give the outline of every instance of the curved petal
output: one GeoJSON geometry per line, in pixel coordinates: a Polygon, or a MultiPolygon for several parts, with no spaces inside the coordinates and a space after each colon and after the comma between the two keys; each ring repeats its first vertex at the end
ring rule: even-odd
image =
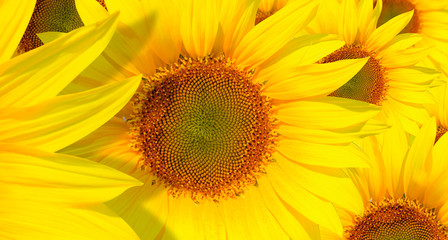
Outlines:
{"type": "Polygon", "coordinates": [[[194,1],[192,0],[187,0],[185,1],[180,1],[182,5],[180,6],[184,9],[181,13],[181,22],[180,29],[185,49],[190,56],[190,57],[197,58],[204,57],[210,54],[215,43],[215,39],[217,35],[219,23],[219,18],[217,1],[201,0],[194,1]]]}
{"type": "Polygon", "coordinates": [[[87,239],[95,240],[96,239],[139,239],[132,229],[125,222],[109,209],[102,205],[80,208],[61,208],[37,203],[33,201],[11,201],[0,198],[0,223],[2,227],[0,234],[2,238],[11,239],[87,239]]]}
{"type": "Polygon", "coordinates": [[[61,154],[50,153],[17,145],[0,144],[0,188],[2,192],[2,199],[10,199],[11,201],[22,200],[72,206],[79,206],[104,202],[114,198],[130,187],[141,185],[139,181],[119,171],[101,164],[88,160],[67,155],[61,154]]]}
{"type": "Polygon", "coordinates": [[[278,105],[277,110],[276,118],[284,123],[299,127],[317,129],[338,129],[349,128],[355,126],[360,126],[365,125],[366,121],[376,116],[379,112],[380,108],[376,106],[363,102],[344,98],[330,97],[323,97],[315,100],[304,100],[278,105]]]}
{"type": "Polygon", "coordinates": [[[100,55],[109,42],[115,30],[118,18],[118,14],[114,14],[109,18],[100,23],[75,30],[52,42],[27,53],[14,58],[0,65],[0,108],[9,107],[27,107],[52,98],[62,91],[72,80],[100,55]]]}
{"type": "Polygon", "coordinates": [[[16,108],[4,109],[0,114],[0,141],[5,142],[14,142],[33,146],[45,150],[52,151],[56,151],[65,147],[75,142],[95,130],[115,115],[122,107],[126,105],[135,92],[140,82],[141,77],[137,76],[129,79],[121,81],[88,91],[69,95],[60,96],[53,99],[28,108],[16,108]]]}
{"type": "Polygon", "coordinates": [[[0,64],[1,64],[12,57],[24,33],[33,13],[34,8],[37,0],[25,0],[21,1],[13,0],[2,0],[0,3],[0,14],[1,18],[0,25],[0,64]]]}
{"type": "Polygon", "coordinates": [[[239,66],[244,67],[254,68],[269,58],[280,49],[284,46],[304,27],[308,24],[315,14],[317,1],[308,1],[298,1],[292,2],[267,19],[257,25],[249,32],[243,38],[236,48],[232,56],[236,61],[239,66]]]}
{"type": "Polygon", "coordinates": [[[274,73],[265,85],[265,91],[268,96],[275,99],[286,100],[290,100],[307,98],[319,96],[325,96],[336,90],[349,81],[352,77],[356,75],[369,59],[365,58],[363,59],[350,59],[322,64],[315,64],[304,66],[300,66],[293,69],[282,69],[286,71],[274,73]]]}
{"type": "Polygon", "coordinates": [[[414,13],[414,10],[398,15],[379,27],[370,35],[366,41],[367,48],[371,51],[375,51],[381,48],[391,41],[410,21],[414,13]]]}
{"type": "Polygon", "coordinates": [[[367,156],[362,152],[360,148],[353,144],[349,145],[331,145],[311,143],[297,140],[283,139],[278,141],[277,151],[290,160],[298,163],[310,165],[327,167],[338,168],[360,167],[361,168],[370,167],[367,163],[367,156]]]}
{"type": "Polygon", "coordinates": [[[331,230],[341,236],[343,231],[341,222],[332,203],[322,200],[301,187],[302,186],[291,183],[291,179],[287,177],[283,171],[279,168],[277,164],[271,164],[267,170],[269,179],[275,191],[279,196],[282,199],[293,208],[312,221],[331,230]]]}

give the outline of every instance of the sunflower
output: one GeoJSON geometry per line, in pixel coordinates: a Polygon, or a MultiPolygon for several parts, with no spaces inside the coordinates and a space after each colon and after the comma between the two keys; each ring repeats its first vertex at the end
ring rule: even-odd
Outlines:
{"type": "Polygon", "coordinates": [[[432,96],[428,93],[428,89],[441,84],[437,78],[440,73],[433,68],[416,66],[419,61],[427,56],[431,46],[413,47],[424,38],[418,33],[409,33],[399,34],[408,24],[415,14],[413,10],[397,15],[377,28],[377,23],[383,11],[382,1],[378,1],[373,8],[373,0],[361,0],[358,5],[354,0],[343,0],[339,2],[335,0],[322,2],[314,22],[310,23],[307,32],[316,33],[331,33],[340,35],[346,43],[343,47],[323,58],[320,62],[325,63],[343,59],[354,59],[364,57],[370,57],[369,61],[358,74],[343,86],[330,94],[332,96],[355,99],[381,106],[380,119],[386,119],[390,112],[398,113],[400,121],[404,126],[405,130],[413,134],[418,133],[419,126],[430,117],[423,104],[434,103],[432,96]]]}
{"type": "Polygon", "coordinates": [[[4,0],[0,2],[0,62],[0,188],[2,195],[0,202],[0,234],[3,239],[28,239],[32,238],[53,239],[97,239],[101,237],[125,239],[134,239],[138,238],[129,226],[103,203],[115,197],[130,187],[141,185],[139,181],[112,168],[81,158],[54,152],[74,142],[93,131],[113,116],[132,96],[141,80],[137,77],[88,91],[70,95],[56,96],[80,72],[98,56],[108,43],[115,30],[117,22],[116,14],[98,24],[79,29],[63,37],[52,43],[11,59],[31,16],[35,1],[4,0]]]}
{"type": "MultiPolygon", "coordinates": [[[[391,117],[389,122],[393,127],[384,134],[378,136],[365,138],[362,147],[370,157],[372,167],[368,169],[360,169],[350,170],[352,178],[362,196],[364,206],[364,210],[357,214],[349,213],[352,209],[339,209],[339,213],[343,222],[345,229],[344,235],[346,239],[404,239],[441,240],[448,239],[448,208],[447,201],[448,183],[445,176],[448,168],[447,160],[448,135],[443,135],[434,146],[436,131],[436,122],[434,118],[429,119],[422,127],[413,141],[409,141],[410,137],[404,131],[402,127],[395,117],[391,117]]],[[[326,232],[323,239],[339,239],[341,238],[326,232]]]]}
{"type": "MultiPolygon", "coordinates": [[[[76,9],[74,0],[54,1],[56,0],[37,0],[33,12],[31,19],[29,22],[25,32],[16,50],[18,54],[26,52],[43,45],[43,43],[37,35],[38,33],[49,32],[64,32],[66,33],[83,26],[83,24],[76,9]]],[[[98,2],[104,6],[104,0],[98,0],[98,2]]]]}
{"type": "Polygon", "coordinates": [[[106,1],[107,11],[94,0],[76,1],[78,11],[85,24],[98,21],[116,11],[121,13],[117,32],[104,52],[66,91],[78,91],[106,81],[119,81],[121,77],[143,73],[142,85],[133,100],[113,119],[89,136],[60,151],[94,160],[129,174],[144,182],[143,186],[130,189],[107,205],[123,217],[142,239],[167,238],[185,239],[224,238],[236,239],[246,237],[259,239],[272,238],[315,239],[319,233],[319,224],[342,236],[342,226],[331,202],[324,200],[336,195],[335,204],[346,205],[356,201],[344,199],[348,195],[356,197],[356,188],[340,168],[349,167],[367,167],[364,154],[351,142],[364,136],[381,132],[386,127],[383,123],[368,120],[378,114],[378,107],[364,102],[326,96],[354,76],[368,59],[345,60],[326,64],[312,64],[345,44],[333,35],[321,34],[292,39],[313,17],[316,7],[312,0],[291,3],[258,25],[254,26],[258,1],[221,1],[218,6],[216,1],[126,1],[106,1]],[[154,25],[154,38],[148,38],[148,25],[154,25]],[[156,24],[153,16],[158,16],[156,24]]]}

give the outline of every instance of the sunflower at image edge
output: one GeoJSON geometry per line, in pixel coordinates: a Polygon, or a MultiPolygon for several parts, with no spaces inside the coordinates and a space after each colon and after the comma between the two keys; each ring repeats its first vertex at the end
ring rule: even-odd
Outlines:
{"type": "MultiPolygon", "coordinates": [[[[303,239],[317,239],[321,227],[342,235],[342,225],[332,204],[345,206],[361,201],[355,187],[340,168],[353,167],[368,167],[364,154],[350,142],[365,136],[381,132],[387,127],[380,122],[368,120],[378,114],[378,107],[364,102],[325,96],[341,86],[361,69],[368,59],[345,60],[326,64],[313,64],[318,60],[343,46],[344,42],[328,34],[311,35],[292,39],[314,16],[316,5],[309,1],[291,3],[269,18],[254,27],[254,22],[258,6],[258,1],[221,1],[217,7],[217,1],[126,1],[105,1],[108,12],[94,0],[76,1],[77,10],[85,24],[96,22],[116,11],[120,11],[120,20],[116,33],[102,55],[67,88],[65,92],[74,92],[135,75],[144,74],[141,86],[133,100],[113,119],[91,135],[60,151],[94,160],[129,174],[144,182],[143,186],[131,189],[107,204],[128,222],[142,239],[167,238],[185,239],[224,238],[237,239],[243,237],[262,239],[284,238],[303,239]],[[153,30],[146,27],[154,22],[154,16],[159,16],[153,30]],[[147,37],[151,31],[156,32],[151,39],[147,37]],[[334,203],[326,201],[331,196],[334,203]]],[[[41,35],[44,41],[50,41],[59,34],[50,33],[41,35]]]]}
{"type": "MultiPolygon", "coordinates": [[[[412,142],[409,136],[395,117],[391,117],[389,123],[393,127],[384,134],[363,139],[362,149],[370,156],[372,168],[368,169],[350,169],[353,181],[357,186],[362,197],[365,209],[357,214],[352,214],[353,209],[337,209],[344,224],[344,239],[352,240],[359,239],[407,239],[440,240],[448,239],[448,182],[446,177],[448,153],[448,135],[444,135],[434,144],[437,124],[434,118],[429,119],[422,127],[412,142]]],[[[322,234],[324,239],[342,239],[327,231],[322,234]]]]}
{"type": "Polygon", "coordinates": [[[307,26],[307,33],[330,33],[337,34],[343,38],[346,43],[343,47],[323,58],[320,62],[326,63],[344,59],[354,59],[366,57],[370,57],[367,63],[360,72],[343,86],[330,94],[332,96],[354,99],[371,103],[380,106],[382,110],[378,118],[385,120],[391,111],[397,113],[404,129],[412,134],[417,134],[419,127],[430,117],[423,105],[435,102],[428,90],[432,87],[444,84],[439,78],[439,72],[433,68],[416,66],[419,61],[427,57],[432,48],[429,46],[415,47],[423,38],[421,34],[415,33],[409,33],[399,34],[410,22],[415,12],[411,11],[400,14],[381,25],[377,27],[378,20],[383,10],[382,1],[378,1],[374,7],[373,0],[361,0],[357,5],[355,1],[346,0],[340,1],[333,0],[322,2],[315,20],[307,26]]]}
{"type": "Polygon", "coordinates": [[[116,214],[103,204],[131,187],[141,185],[139,181],[119,171],[95,162],[77,157],[53,152],[67,146],[93,131],[117,113],[131,98],[138,86],[140,78],[136,77],[102,87],[79,93],[61,96],[56,95],[101,53],[108,43],[116,28],[117,20],[116,14],[98,24],[79,29],[54,42],[17,57],[11,58],[24,32],[32,13],[35,1],[4,0],[0,4],[0,71],[0,190],[2,194],[0,201],[0,237],[8,239],[28,239],[32,238],[53,239],[138,239],[134,231],[116,214]]]}

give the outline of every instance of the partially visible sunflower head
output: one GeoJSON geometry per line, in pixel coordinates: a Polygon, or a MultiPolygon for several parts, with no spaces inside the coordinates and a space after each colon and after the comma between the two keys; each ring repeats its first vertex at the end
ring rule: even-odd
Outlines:
{"type": "Polygon", "coordinates": [[[359,73],[343,86],[329,95],[333,96],[354,99],[371,103],[382,107],[382,111],[378,118],[387,119],[390,112],[398,113],[406,131],[416,134],[419,127],[430,117],[423,105],[429,103],[434,103],[432,96],[428,93],[429,89],[443,83],[438,79],[439,73],[435,68],[430,66],[422,67],[417,65],[421,60],[427,58],[433,47],[420,43],[424,37],[418,33],[399,34],[411,21],[418,21],[413,18],[417,13],[413,10],[402,13],[381,24],[379,22],[387,7],[383,5],[383,1],[363,0],[358,2],[349,0],[322,1],[316,18],[307,28],[307,33],[332,33],[340,35],[347,44],[319,61],[323,63],[344,59],[354,59],[370,55],[369,61],[359,73]]]}
{"type": "MultiPolygon", "coordinates": [[[[29,51],[44,44],[39,38],[37,34],[45,32],[62,32],[66,33],[71,31],[84,25],[81,20],[77,11],[74,0],[37,0],[31,19],[16,51],[18,54],[29,51]]],[[[96,0],[104,7],[105,7],[104,0],[96,0]]]]}

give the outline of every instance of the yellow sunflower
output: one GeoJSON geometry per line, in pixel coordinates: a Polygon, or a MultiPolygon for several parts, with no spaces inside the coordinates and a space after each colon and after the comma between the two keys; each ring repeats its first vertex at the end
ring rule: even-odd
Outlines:
{"type": "MultiPolygon", "coordinates": [[[[446,177],[448,153],[448,135],[443,135],[434,146],[436,131],[436,122],[434,118],[426,122],[412,142],[396,119],[392,117],[389,122],[393,127],[383,135],[363,139],[362,147],[370,157],[372,167],[368,169],[361,169],[351,170],[352,178],[357,186],[362,197],[362,201],[365,207],[363,211],[357,214],[348,213],[355,209],[339,209],[339,213],[343,222],[345,229],[344,233],[345,239],[407,239],[440,240],[448,239],[448,182],[446,177]]],[[[324,239],[339,239],[341,238],[328,232],[323,232],[324,239]]]]}
{"type": "Polygon", "coordinates": [[[117,22],[116,14],[98,24],[79,29],[63,37],[52,43],[11,59],[31,16],[35,1],[2,0],[0,4],[0,99],[0,187],[1,194],[0,205],[0,239],[97,239],[105,237],[109,239],[138,239],[134,231],[120,218],[103,203],[115,197],[130,187],[141,185],[139,181],[112,168],[81,158],[53,152],[65,147],[93,131],[117,113],[132,96],[138,86],[140,78],[136,77],[89,91],[63,96],[56,96],[80,72],[98,56],[107,45],[115,30],[117,22]]]}
{"type": "Polygon", "coordinates": [[[382,1],[378,1],[374,7],[373,0],[361,0],[358,5],[354,0],[331,1],[322,1],[315,21],[310,24],[306,31],[314,33],[331,33],[340,35],[345,41],[346,45],[322,59],[320,63],[325,63],[343,59],[354,59],[364,57],[370,57],[368,62],[359,73],[346,84],[329,95],[332,96],[349,98],[368,102],[382,107],[381,115],[385,120],[390,112],[398,113],[400,121],[408,132],[415,134],[421,124],[430,117],[422,105],[435,102],[428,92],[429,87],[440,85],[440,81],[436,79],[439,73],[432,68],[415,66],[421,59],[425,58],[430,50],[430,46],[412,47],[422,40],[422,34],[412,33],[399,34],[410,22],[416,12],[412,11],[400,14],[378,27],[377,24],[383,11],[382,1]]]}
{"type": "MultiPolygon", "coordinates": [[[[331,35],[321,34],[292,39],[313,17],[316,7],[315,1],[302,1],[289,4],[268,19],[254,26],[259,1],[133,1],[105,0],[108,12],[94,0],[76,0],[77,9],[84,23],[96,22],[116,11],[120,11],[120,21],[117,32],[104,52],[66,91],[78,91],[106,81],[117,81],[124,76],[143,74],[141,87],[136,96],[121,113],[92,134],[61,151],[97,161],[125,172],[144,182],[143,186],[130,189],[107,205],[123,217],[142,239],[166,238],[171,239],[238,239],[242,238],[265,239],[315,239],[319,234],[318,224],[342,236],[342,226],[332,204],[346,206],[356,202],[356,188],[339,168],[352,167],[367,167],[364,154],[350,142],[361,137],[382,132],[386,126],[376,121],[367,121],[379,113],[378,107],[364,102],[326,96],[354,76],[366,62],[366,58],[340,61],[324,64],[312,64],[345,44],[331,35]],[[154,38],[147,37],[151,30],[146,26],[155,24],[154,38]],[[325,201],[334,196],[334,203],[325,201]]],[[[49,34],[43,37],[48,41],[53,37],[49,34]]]]}

